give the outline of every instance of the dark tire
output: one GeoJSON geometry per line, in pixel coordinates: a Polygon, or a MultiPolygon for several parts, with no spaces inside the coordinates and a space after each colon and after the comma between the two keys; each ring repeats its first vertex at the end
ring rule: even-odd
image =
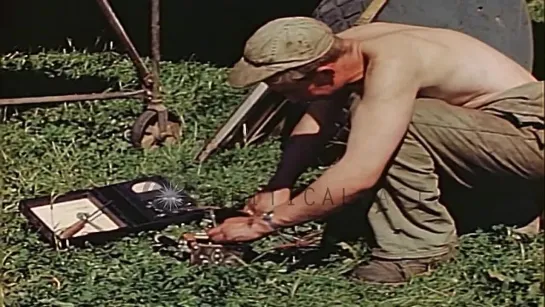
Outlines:
{"type": "Polygon", "coordinates": [[[366,5],[366,0],[322,0],[314,11],[313,13],[313,17],[329,25],[335,33],[340,32],[351,27],[355,22],[364,10],[366,5]]]}

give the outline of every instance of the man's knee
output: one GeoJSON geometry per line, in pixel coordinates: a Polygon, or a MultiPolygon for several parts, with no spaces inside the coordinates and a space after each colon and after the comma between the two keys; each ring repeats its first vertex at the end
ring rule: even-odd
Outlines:
{"type": "Polygon", "coordinates": [[[424,196],[432,196],[438,193],[436,188],[438,180],[435,163],[430,153],[425,147],[411,125],[401,142],[396,152],[395,152],[385,173],[385,178],[388,188],[397,194],[407,199],[419,200],[424,196]]]}

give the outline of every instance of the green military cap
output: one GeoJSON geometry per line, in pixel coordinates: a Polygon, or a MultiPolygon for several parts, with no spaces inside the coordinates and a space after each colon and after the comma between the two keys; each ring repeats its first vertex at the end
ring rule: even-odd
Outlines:
{"type": "Polygon", "coordinates": [[[333,44],[335,36],[331,29],[324,23],[310,17],[287,17],[273,20],[258,29],[246,42],[242,58],[235,64],[229,74],[228,81],[231,86],[239,88],[246,87],[262,81],[278,73],[313,62],[325,54],[333,44]]]}

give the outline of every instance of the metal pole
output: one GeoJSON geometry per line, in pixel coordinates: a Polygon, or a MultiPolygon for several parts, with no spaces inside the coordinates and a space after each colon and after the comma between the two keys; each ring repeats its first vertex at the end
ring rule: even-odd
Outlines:
{"type": "Polygon", "coordinates": [[[159,64],[160,60],[160,0],[151,0],[151,42],[152,64],[152,98],[149,107],[155,110],[158,114],[158,124],[161,135],[166,134],[167,124],[167,112],[166,108],[162,103],[160,90],[161,91],[159,64]]]}
{"type": "Polygon", "coordinates": [[[152,69],[153,91],[152,96],[155,101],[160,100],[160,80],[159,76],[160,46],[160,24],[159,19],[160,9],[159,0],[151,0],[152,7],[151,10],[151,42],[152,64],[152,69]]]}
{"type": "Polygon", "coordinates": [[[138,91],[122,92],[101,93],[83,94],[64,95],[54,96],[33,97],[13,98],[8,98],[0,99],[0,106],[15,105],[32,104],[64,102],[71,102],[93,100],[106,100],[116,98],[124,98],[140,96],[145,94],[145,90],[136,90],[138,91]]]}
{"type": "Polygon", "coordinates": [[[121,41],[121,42],[127,50],[129,56],[136,67],[141,81],[146,88],[149,89],[152,80],[148,80],[150,73],[142,59],[138,53],[117,17],[116,16],[112,8],[107,0],[97,0],[97,1],[107,20],[121,41]]]}

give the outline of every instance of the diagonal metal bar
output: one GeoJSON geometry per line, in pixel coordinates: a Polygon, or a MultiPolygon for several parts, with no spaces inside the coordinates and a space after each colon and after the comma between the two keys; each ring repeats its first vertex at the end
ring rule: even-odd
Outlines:
{"type": "Polygon", "coordinates": [[[207,144],[204,148],[199,151],[195,157],[198,161],[202,162],[214,151],[220,146],[223,142],[237,127],[250,111],[270,90],[268,86],[264,83],[260,83],[252,90],[251,94],[247,96],[246,100],[240,105],[225,124],[221,126],[217,133],[215,135],[207,144]]]}
{"type": "Polygon", "coordinates": [[[145,90],[135,90],[137,91],[123,92],[97,93],[85,94],[62,95],[56,96],[31,97],[11,98],[6,98],[0,99],[0,106],[14,105],[35,104],[48,103],[71,102],[93,100],[106,100],[116,98],[125,98],[141,96],[145,94],[145,90]]]}
{"type": "Polygon", "coordinates": [[[142,59],[127,34],[113,10],[108,0],[96,0],[99,6],[105,15],[107,20],[117,35],[120,39],[122,44],[127,50],[129,56],[137,69],[140,81],[144,84],[147,89],[151,85],[148,79],[150,73],[142,59]]]}

